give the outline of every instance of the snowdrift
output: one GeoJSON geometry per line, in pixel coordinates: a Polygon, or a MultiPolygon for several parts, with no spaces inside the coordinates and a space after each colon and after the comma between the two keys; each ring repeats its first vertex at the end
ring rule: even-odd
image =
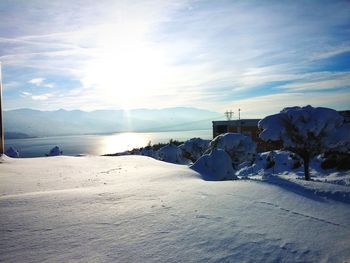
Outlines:
{"type": "Polygon", "coordinates": [[[219,149],[214,149],[208,154],[203,155],[196,163],[191,166],[192,169],[200,173],[205,180],[230,180],[237,179],[235,172],[233,168],[231,159],[229,155],[223,150],[219,149]]]}
{"type": "Polygon", "coordinates": [[[264,180],[243,180],[210,182],[202,180],[199,174],[186,166],[162,162],[148,157],[138,156],[104,157],[71,157],[59,156],[47,158],[15,159],[3,156],[0,165],[0,228],[1,232],[0,247],[0,262],[67,262],[71,261],[92,262],[344,262],[350,260],[350,230],[349,226],[350,204],[344,199],[333,198],[329,193],[338,193],[338,198],[349,188],[341,185],[294,179],[286,180],[275,175],[268,177],[264,180]]]}

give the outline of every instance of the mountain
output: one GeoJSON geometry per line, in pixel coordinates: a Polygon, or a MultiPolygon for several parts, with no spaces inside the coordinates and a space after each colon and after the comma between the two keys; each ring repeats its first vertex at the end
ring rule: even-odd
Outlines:
{"type": "Polygon", "coordinates": [[[148,132],[155,131],[175,131],[186,130],[207,129],[211,129],[211,121],[219,118],[223,115],[216,112],[200,109],[179,107],[177,108],[153,109],[139,109],[127,111],[119,110],[98,110],[90,112],[75,110],[70,111],[62,109],[54,111],[44,111],[29,109],[21,109],[4,111],[4,128],[6,133],[24,133],[30,136],[51,136],[60,135],[83,134],[110,133],[116,132],[131,131],[148,132]]]}
{"type": "Polygon", "coordinates": [[[5,132],[4,135],[5,139],[25,139],[32,138],[34,137],[27,134],[19,132],[5,132]]]}

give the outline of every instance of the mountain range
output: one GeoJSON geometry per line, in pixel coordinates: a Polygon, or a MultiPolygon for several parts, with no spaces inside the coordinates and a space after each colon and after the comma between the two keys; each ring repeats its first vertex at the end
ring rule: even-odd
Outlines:
{"type": "Polygon", "coordinates": [[[201,109],[181,107],[176,108],[154,109],[137,109],[128,111],[120,110],[98,110],[89,112],[78,110],[66,110],[62,109],[54,111],[44,111],[29,109],[20,109],[4,111],[4,126],[5,134],[10,137],[17,133],[23,135],[40,137],[41,136],[51,136],[81,134],[98,134],[130,131],[139,132],[150,132],[171,131],[211,129],[211,121],[219,119],[224,115],[219,113],[201,109]]]}

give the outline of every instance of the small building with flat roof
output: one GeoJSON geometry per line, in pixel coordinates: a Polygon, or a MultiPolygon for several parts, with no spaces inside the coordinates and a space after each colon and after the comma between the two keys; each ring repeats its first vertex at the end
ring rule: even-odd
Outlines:
{"type": "Polygon", "coordinates": [[[259,136],[260,131],[258,127],[258,123],[261,119],[241,119],[239,120],[230,120],[214,121],[212,122],[213,126],[213,138],[221,134],[230,132],[235,133],[241,133],[247,135],[251,137],[253,141],[255,141],[257,145],[258,151],[265,151],[281,149],[283,145],[281,142],[266,142],[260,139],[259,136]]]}
{"type": "Polygon", "coordinates": [[[217,121],[213,121],[213,138],[221,134],[229,132],[247,134],[245,135],[250,135],[253,139],[258,136],[258,123],[261,119],[243,119],[239,120],[235,120],[217,121]]]}

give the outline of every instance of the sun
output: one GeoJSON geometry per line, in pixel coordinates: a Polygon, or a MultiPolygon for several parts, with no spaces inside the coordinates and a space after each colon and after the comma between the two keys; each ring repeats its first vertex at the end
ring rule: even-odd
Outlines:
{"type": "Polygon", "coordinates": [[[96,98],[107,101],[125,109],[129,109],[135,107],[139,107],[143,100],[149,99],[150,95],[155,95],[160,91],[163,84],[167,77],[166,67],[161,52],[147,42],[131,38],[121,39],[113,36],[106,37],[99,47],[94,50],[93,58],[87,62],[83,72],[83,76],[82,80],[83,86],[93,91],[96,98]]]}

